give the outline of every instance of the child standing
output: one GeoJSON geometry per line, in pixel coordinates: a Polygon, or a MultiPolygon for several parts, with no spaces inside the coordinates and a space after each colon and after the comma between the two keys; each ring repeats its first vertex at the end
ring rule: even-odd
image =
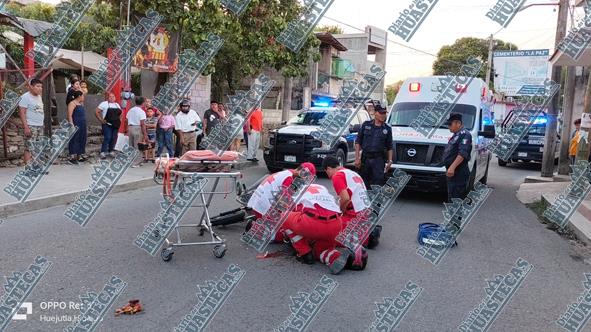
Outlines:
{"type": "Polygon", "coordinates": [[[574,121],[575,129],[576,129],[574,133],[572,134],[571,139],[569,146],[569,156],[571,163],[571,165],[574,165],[578,148],[578,144],[580,140],[580,133],[581,119],[578,119],[574,121]]]}
{"type": "Polygon", "coordinates": [[[151,147],[144,152],[144,158],[146,161],[150,161],[154,162],[155,159],[154,154],[154,149],[156,137],[156,131],[157,123],[158,119],[154,115],[154,110],[152,107],[148,107],[146,113],[147,117],[145,121],[146,128],[148,137],[148,143],[151,147]]]}

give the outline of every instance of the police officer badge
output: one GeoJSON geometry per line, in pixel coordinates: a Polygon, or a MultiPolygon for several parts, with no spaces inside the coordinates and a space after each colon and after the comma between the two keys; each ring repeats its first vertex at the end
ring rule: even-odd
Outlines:
{"type": "Polygon", "coordinates": [[[385,129],[383,129],[383,134],[386,135],[387,134],[387,130],[385,129]]]}

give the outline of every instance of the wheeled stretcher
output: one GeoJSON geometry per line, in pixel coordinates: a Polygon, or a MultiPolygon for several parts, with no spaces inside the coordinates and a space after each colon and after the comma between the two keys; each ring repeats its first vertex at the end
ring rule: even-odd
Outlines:
{"type": "Polygon", "coordinates": [[[202,210],[201,214],[196,223],[184,224],[180,221],[174,228],[176,235],[176,242],[165,238],[165,244],[161,251],[161,258],[165,261],[170,261],[174,252],[174,247],[197,245],[213,245],[213,255],[219,259],[225,255],[227,248],[224,239],[220,238],[213,229],[212,219],[208,210],[214,195],[229,195],[235,192],[239,194],[242,188],[239,181],[243,177],[240,172],[232,171],[232,166],[236,164],[238,159],[238,153],[227,152],[220,157],[209,151],[190,151],[178,159],[165,157],[157,158],[154,179],[156,183],[163,185],[163,197],[172,199],[172,190],[178,188],[195,175],[208,181],[191,208],[197,208],[202,210]],[[195,242],[183,242],[180,231],[181,228],[197,228],[201,237],[207,232],[211,236],[207,240],[195,242]],[[226,180],[223,188],[218,188],[221,178],[226,180]]]}

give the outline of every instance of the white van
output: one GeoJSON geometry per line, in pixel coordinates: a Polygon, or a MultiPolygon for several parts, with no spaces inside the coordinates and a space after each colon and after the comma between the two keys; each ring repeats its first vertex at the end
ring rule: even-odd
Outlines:
{"type": "MultiPolygon", "coordinates": [[[[444,122],[429,139],[409,126],[425,107],[434,102],[442,89],[439,79],[443,76],[430,76],[432,77],[409,78],[404,81],[396,97],[389,114],[387,122],[392,128],[394,148],[394,161],[392,167],[401,169],[413,177],[406,186],[410,189],[421,191],[446,191],[446,170],[443,163],[443,155],[445,147],[452,134],[444,122]]],[[[464,127],[471,133],[473,146],[469,166],[471,173],[468,189],[471,189],[476,181],[486,184],[487,180],[491,154],[486,148],[489,142],[495,135],[492,112],[493,96],[482,79],[474,78],[468,86],[462,85],[456,86],[456,92],[460,93],[460,97],[449,113],[462,113],[464,127]]]]}

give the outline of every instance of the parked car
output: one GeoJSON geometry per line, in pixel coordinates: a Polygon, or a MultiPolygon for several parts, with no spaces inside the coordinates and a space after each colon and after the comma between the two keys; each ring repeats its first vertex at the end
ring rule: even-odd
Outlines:
{"type": "MultiPolygon", "coordinates": [[[[547,113],[542,113],[537,117],[535,118],[528,132],[521,140],[509,159],[505,161],[498,159],[499,166],[506,166],[508,163],[521,161],[526,162],[534,162],[541,163],[543,155],[547,118],[547,113]]],[[[511,111],[501,126],[502,131],[506,130],[507,125],[516,112],[511,111]]],[[[557,134],[557,142],[554,153],[556,160],[559,156],[560,137],[557,134]]]]}
{"type": "Polygon", "coordinates": [[[287,122],[285,127],[270,131],[269,138],[264,147],[264,159],[269,172],[276,172],[286,168],[293,168],[304,162],[310,162],[319,168],[325,156],[335,156],[341,165],[354,162],[355,156],[354,143],[361,124],[371,118],[366,110],[359,110],[347,129],[339,139],[332,149],[313,137],[311,133],[319,130],[321,120],[331,112],[337,111],[338,107],[314,107],[301,111],[298,115],[287,122]]]}

